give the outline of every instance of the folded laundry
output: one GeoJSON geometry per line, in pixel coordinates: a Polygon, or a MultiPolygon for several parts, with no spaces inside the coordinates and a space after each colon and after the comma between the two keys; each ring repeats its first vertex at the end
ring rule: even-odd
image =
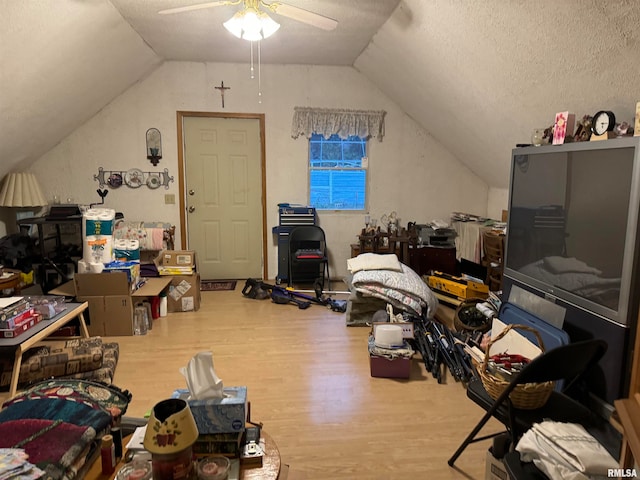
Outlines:
{"type": "Polygon", "coordinates": [[[544,421],[536,424],[522,436],[516,447],[523,461],[532,463],[551,478],[576,479],[582,479],[607,476],[608,470],[618,468],[618,463],[594,437],[590,434],[579,424],[550,421],[544,421]]]}

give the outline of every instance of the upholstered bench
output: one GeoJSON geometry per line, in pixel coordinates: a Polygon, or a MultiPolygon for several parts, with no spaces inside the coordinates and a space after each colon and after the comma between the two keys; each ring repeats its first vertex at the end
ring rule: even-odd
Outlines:
{"type": "MultiPolygon", "coordinates": [[[[95,380],[106,383],[111,383],[117,365],[119,350],[119,343],[104,343],[101,337],[90,337],[92,338],[54,341],[47,341],[27,351],[23,356],[18,384],[22,386],[50,378],[69,378],[95,380]]],[[[0,355],[0,387],[7,387],[11,380],[14,358],[11,353],[0,355]]]]}

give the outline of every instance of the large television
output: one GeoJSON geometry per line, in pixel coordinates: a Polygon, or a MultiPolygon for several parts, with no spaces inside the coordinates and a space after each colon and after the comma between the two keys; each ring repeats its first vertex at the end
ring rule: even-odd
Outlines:
{"type": "Polygon", "coordinates": [[[640,198],[640,136],[599,141],[517,148],[512,153],[506,245],[504,263],[505,295],[509,294],[514,285],[561,307],[564,315],[564,328],[573,340],[589,338],[604,338],[609,344],[609,349],[603,363],[603,378],[596,394],[610,403],[627,394],[625,390],[630,370],[630,339],[635,333],[638,315],[640,266],[639,232],[640,198]]]}

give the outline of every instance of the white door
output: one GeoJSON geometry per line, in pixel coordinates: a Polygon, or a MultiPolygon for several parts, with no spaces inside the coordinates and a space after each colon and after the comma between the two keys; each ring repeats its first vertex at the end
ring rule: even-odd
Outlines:
{"type": "Polygon", "coordinates": [[[184,116],[183,121],[184,155],[184,174],[186,222],[189,249],[196,251],[201,279],[227,279],[262,278],[264,249],[263,189],[261,120],[257,118],[243,118],[184,116]]]}

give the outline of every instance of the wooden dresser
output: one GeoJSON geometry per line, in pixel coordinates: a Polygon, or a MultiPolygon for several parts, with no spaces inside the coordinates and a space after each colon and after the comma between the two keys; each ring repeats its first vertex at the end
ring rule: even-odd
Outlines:
{"type": "Polygon", "coordinates": [[[635,463],[640,463],[640,329],[637,329],[634,347],[633,365],[628,398],[624,399],[615,400],[614,405],[623,430],[623,440],[621,449],[620,466],[624,468],[633,468],[635,463]]]}

